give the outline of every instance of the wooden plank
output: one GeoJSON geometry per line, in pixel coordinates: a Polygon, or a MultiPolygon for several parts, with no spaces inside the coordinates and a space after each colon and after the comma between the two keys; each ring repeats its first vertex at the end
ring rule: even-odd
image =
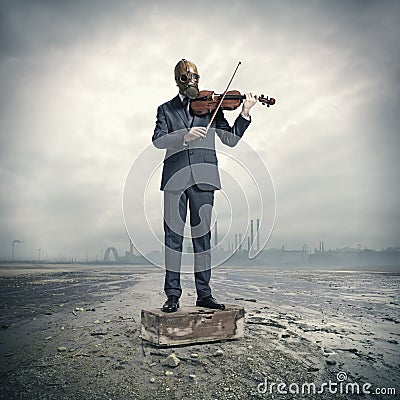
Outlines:
{"type": "Polygon", "coordinates": [[[177,312],[169,313],[164,313],[161,309],[141,310],[141,335],[143,339],[159,346],[171,346],[185,344],[215,341],[229,339],[237,339],[244,336],[244,318],[245,312],[244,308],[236,305],[226,305],[225,310],[215,310],[202,307],[190,306],[181,306],[177,312]]]}

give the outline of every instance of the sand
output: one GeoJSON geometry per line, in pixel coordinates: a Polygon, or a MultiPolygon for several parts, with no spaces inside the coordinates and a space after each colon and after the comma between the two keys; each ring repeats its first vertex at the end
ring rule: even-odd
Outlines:
{"type": "MultiPolygon", "coordinates": [[[[140,338],[140,309],[160,307],[166,298],[162,289],[164,274],[155,267],[131,266],[36,265],[28,266],[2,266],[0,274],[1,319],[0,324],[1,399],[300,399],[349,399],[353,398],[394,399],[395,395],[367,395],[341,394],[328,392],[302,395],[293,392],[304,383],[314,383],[317,389],[325,382],[340,383],[337,373],[345,373],[348,377],[341,383],[373,384],[372,388],[399,389],[399,309],[398,305],[399,275],[394,273],[307,271],[276,271],[259,268],[219,268],[213,271],[212,286],[214,296],[220,301],[244,306],[246,313],[245,337],[238,340],[188,345],[170,348],[158,348],[140,338]],[[163,366],[163,361],[172,352],[181,360],[177,367],[163,366]],[[271,383],[286,384],[286,394],[279,393],[271,383]]],[[[196,298],[192,274],[182,274],[183,295],[180,302],[185,305],[194,305],[196,298]]]]}

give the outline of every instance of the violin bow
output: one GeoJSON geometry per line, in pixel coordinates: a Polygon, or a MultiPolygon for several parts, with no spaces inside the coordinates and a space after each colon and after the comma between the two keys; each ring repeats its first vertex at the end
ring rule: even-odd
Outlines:
{"type": "Polygon", "coordinates": [[[206,135],[217,113],[220,108],[223,101],[227,93],[235,75],[238,69],[241,64],[241,61],[239,61],[231,78],[226,88],[217,105],[217,106],[212,115],[210,121],[207,126],[206,129],[206,135]]]}

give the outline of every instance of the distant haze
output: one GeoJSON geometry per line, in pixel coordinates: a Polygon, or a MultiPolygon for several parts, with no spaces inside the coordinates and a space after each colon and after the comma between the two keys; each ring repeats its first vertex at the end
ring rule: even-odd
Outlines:
{"type": "MultiPolygon", "coordinates": [[[[11,258],[11,242],[15,239],[24,240],[16,248],[17,257],[38,258],[38,249],[50,259],[61,255],[80,259],[100,257],[108,246],[115,246],[121,253],[129,248],[122,215],[121,199],[126,175],[137,155],[151,143],[157,106],[175,96],[177,91],[173,78],[173,66],[183,57],[194,61],[199,68],[201,88],[222,92],[239,60],[243,62],[231,87],[275,97],[278,104],[268,109],[257,105],[251,110],[252,122],[244,137],[265,161],[275,182],[277,197],[277,220],[268,247],[302,248],[305,243],[311,250],[324,240],[326,249],[346,246],[379,248],[400,245],[399,171],[400,125],[400,1],[319,0],[299,1],[73,1],[0,1],[0,259],[11,258]]],[[[157,189],[149,199],[149,203],[159,208],[162,192],[157,189]]],[[[231,123],[238,111],[224,112],[231,123]]]]}

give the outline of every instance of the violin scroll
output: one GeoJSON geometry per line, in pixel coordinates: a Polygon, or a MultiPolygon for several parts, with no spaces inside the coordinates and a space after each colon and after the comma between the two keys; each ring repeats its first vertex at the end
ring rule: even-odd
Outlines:
{"type": "Polygon", "coordinates": [[[262,105],[266,105],[268,107],[275,104],[275,102],[276,102],[274,98],[266,97],[265,98],[263,94],[261,94],[258,99],[261,103],[262,105]]]}

